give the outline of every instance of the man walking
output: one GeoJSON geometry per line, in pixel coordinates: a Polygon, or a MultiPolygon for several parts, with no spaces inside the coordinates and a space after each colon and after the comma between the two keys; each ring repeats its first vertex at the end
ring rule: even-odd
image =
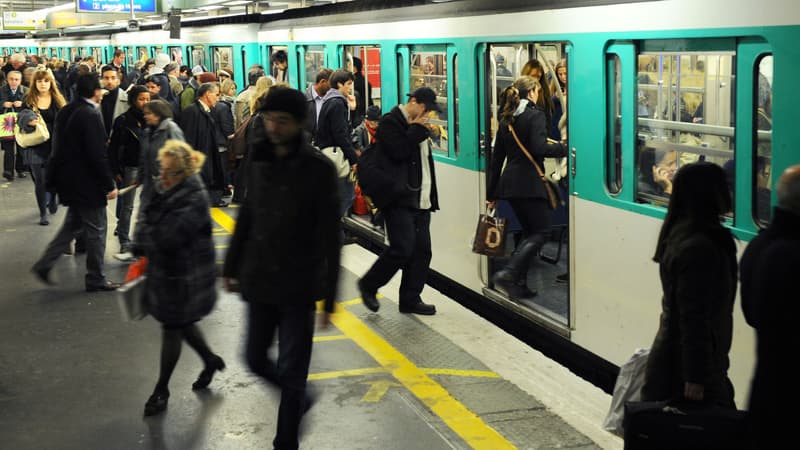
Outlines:
{"type": "MultiPolygon", "coordinates": [[[[21,85],[22,79],[22,72],[15,70],[8,72],[6,85],[0,87],[0,104],[4,113],[13,112],[18,112],[22,107],[27,90],[27,87],[21,85]]],[[[4,159],[3,176],[9,181],[13,181],[15,170],[19,178],[25,178],[24,167],[21,152],[18,152],[15,140],[12,138],[4,141],[0,144],[4,153],[4,159]]]]}
{"type": "Polygon", "coordinates": [[[423,303],[420,296],[424,287],[431,258],[430,219],[431,212],[439,209],[434,163],[430,147],[426,116],[429,111],[439,111],[436,101],[436,93],[429,87],[420,87],[410,94],[409,103],[395,107],[380,120],[376,136],[376,144],[371,151],[378,151],[384,170],[394,182],[393,186],[385,192],[370,194],[373,200],[383,213],[390,245],[383,253],[358,283],[363,303],[373,312],[380,308],[376,296],[377,290],[388,282],[399,269],[403,270],[399,296],[399,312],[427,315],[436,314],[435,306],[423,303]]]}
{"type": "Polygon", "coordinates": [[[69,208],[64,223],[39,260],[34,264],[32,271],[43,283],[52,284],[48,275],[61,254],[65,251],[76,234],[82,229],[87,250],[85,286],[87,292],[115,290],[120,284],[108,281],[103,271],[106,242],[107,220],[106,209],[107,201],[116,198],[117,192],[108,162],[106,146],[106,136],[99,107],[102,92],[97,74],[88,73],[79,75],[76,80],[76,99],[62,109],[56,117],[52,139],[54,143],[48,169],[48,191],[56,191],[61,202],[69,208]]]}
{"type": "Polygon", "coordinates": [[[223,270],[224,282],[228,291],[239,291],[248,305],[248,331],[246,357],[250,370],[281,390],[281,395],[276,436],[273,443],[275,449],[298,449],[299,427],[303,414],[312,406],[313,396],[305,392],[313,339],[315,301],[323,297],[325,304],[322,323],[325,327],[335,304],[341,247],[335,170],[330,162],[310,145],[303,131],[307,111],[305,97],[300,91],[280,86],[272,88],[259,109],[260,117],[250,142],[250,188],[240,212],[223,270]],[[268,358],[268,351],[275,337],[276,327],[279,343],[277,363],[268,358]]]}
{"type": "Polygon", "coordinates": [[[333,72],[330,68],[321,68],[316,75],[315,82],[309,86],[305,93],[308,106],[306,129],[310,134],[312,141],[316,132],[317,124],[317,120],[324,101],[324,97],[330,88],[330,78],[333,72]]]}
{"type": "Polygon", "coordinates": [[[204,83],[197,89],[197,100],[182,112],[180,118],[180,125],[187,142],[195,149],[206,155],[206,160],[201,172],[202,177],[210,196],[211,206],[218,207],[228,206],[222,199],[223,190],[225,186],[224,174],[219,145],[220,139],[217,134],[217,125],[212,113],[219,99],[219,89],[216,83],[204,83]]]}

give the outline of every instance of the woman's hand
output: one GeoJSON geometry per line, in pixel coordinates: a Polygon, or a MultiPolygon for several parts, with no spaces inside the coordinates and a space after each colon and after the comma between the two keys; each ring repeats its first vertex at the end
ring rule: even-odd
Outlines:
{"type": "Polygon", "coordinates": [[[492,200],[492,201],[487,200],[485,203],[486,203],[486,207],[490,209],[495,209],[496,205],[496,201],[492,200]]]}
{"type": "Polygon", "coordinates": [[[29,121],[27,125],[31,127],[35,127],[37,126],[39,122],[38,118],[29,121]]]}
{"type": "Polygon", "coordinates": [[[672,188],[672,182],[669,176],[669,172],[667,169],[654,165],[652,171],[653,169],[653,178],[656,183],[661,186],[665,193],[671,194],[672,188]]]}

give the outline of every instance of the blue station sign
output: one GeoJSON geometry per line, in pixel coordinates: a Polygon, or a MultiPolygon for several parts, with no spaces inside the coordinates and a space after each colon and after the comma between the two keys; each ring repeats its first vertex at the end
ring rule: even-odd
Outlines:
{"type": "MultiPolygon", "coordinates": [[[[94,12],[123,13],[130,12],[131,0],[76,0],[77,12],[94,12]]],[[[134,12],[138,13],[157,12],[157,7],[156,0],[133,0],[134,12]]]]}

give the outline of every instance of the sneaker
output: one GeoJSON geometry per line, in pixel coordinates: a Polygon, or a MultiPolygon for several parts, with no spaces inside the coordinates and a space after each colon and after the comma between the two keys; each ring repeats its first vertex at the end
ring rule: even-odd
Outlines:
{"type": "Polygon", "coordinates": [[[137,258],[134,256],[132,252],[128,251],[121,251],[121,252],[113,255],[114,258],[122,262],[132,262],[136,261],[137,258]]]}

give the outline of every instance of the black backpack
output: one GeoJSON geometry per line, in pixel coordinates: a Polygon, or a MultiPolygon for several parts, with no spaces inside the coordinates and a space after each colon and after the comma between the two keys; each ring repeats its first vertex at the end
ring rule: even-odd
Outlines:
{"type": "Polygon", "coordinates": [[[357,173],[358,179],[358,183],[364,195],[370,197],[373,203],[379,208],[383,208],[391,203],[404,194],[408,192],[404,183],[398,182],[391,167],[391,163],[382,151],[381,146],[377,142],[366,147],[362,152],[358,160],[357,173]]]}

